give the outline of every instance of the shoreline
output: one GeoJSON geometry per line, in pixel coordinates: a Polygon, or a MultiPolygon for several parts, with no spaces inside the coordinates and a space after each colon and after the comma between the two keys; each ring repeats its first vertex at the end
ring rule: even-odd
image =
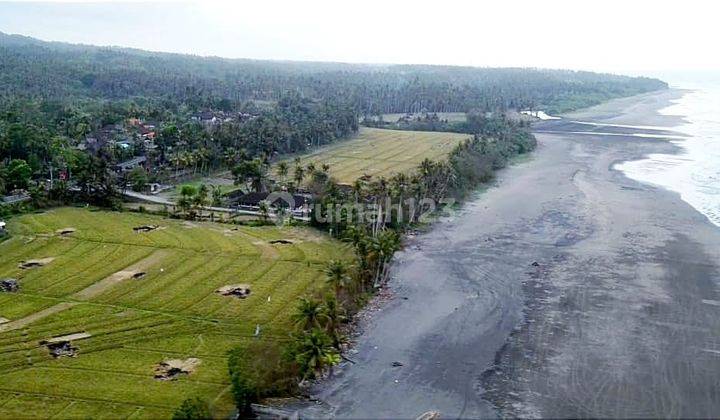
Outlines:
{"type": "MultiPolygon", "coordinates": [[[[696,401],[686,392],[711,385],[708,375],[682,376],[687,386],[671,391],[684,397],[670,413],[643,396],[641,385],[648,375],[681,365],[696,365],[677,355],[677,331],[669,329],[673,319],[688,319],[688,309],[706,308],[703,299],[719,300],[710,283],[717,266],[720,232],[674,193],[636,182],[613,169],[614,162],[634,159],[656,151],[673,152],[675,147],[667,141],[594,135],[538,134],[539,146],[532,159],[501,171],[493,188],[467,204],[451,222],[439,222],[398,254],[388,286],[399,297],[390,301],[366,323],[357,342],[355,362],[313,389],[314,397],[325,402],[304,413],[310,416],[365,417],[415,417],[428,410],[439,410],[444,417],[542,416],[657,416],[674,414],[701,417],[718,409],[717,397],[696,401]],[[690,300],[672,285],[680,277],[700,292],[690,300]],[[595,383],[577,377],[605,377],[602,389],[586,393],[595,383]],[[661,353],[657,363],[643,359],[641,355],[661,353]],[[635,366],[624,378],[617,366],[635,366]],[[563,387],[567,382],[582,385],[578,392],[563,387]],[[676,264],[687,265],[681,275],[673,271],[676,264]],[[608,402],[587,404],[592,395],[608,402]],[[635,326],[638,332],[621,332],[628,326],[635,326]],[[687,256],[678,261],[675,254],[687,256]]],[[[640,105],[623,98],[614,113],[605,104],[601,120],[623,124],[660,122],[659,116],[644,117],[678,91],[641,95],[640,105]]],[[[704,316],[710,332],[720,327],[711,317],[704,316]]],[[[705,338],[695,331],[680,341],[705,338]]],[[[696,357],[706,365],[720,362],[696,357]]],[[[655,391],[670,394],[670,386],[655,391]]]]}

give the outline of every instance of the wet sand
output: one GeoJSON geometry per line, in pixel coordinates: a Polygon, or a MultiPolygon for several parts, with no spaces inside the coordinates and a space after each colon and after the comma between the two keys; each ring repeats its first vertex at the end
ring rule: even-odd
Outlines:
{"type": "MultiPolygon", "coordinates": [[[[458,214],[415,239],[398,256],[389,286],[397,296],[371,317],[357,343],[354,365],[345,365],[333,377],[314,388],[314,396],[323,402],[305,411],[305,415],[362,418],[413,418],[428,410],[439,410],[444,418],[513,416],[554,417],[718,417],[720,410],[720,231],[676,194],[631,180],[611,168],[615,162],[635,159],[649,153],[673,153],[675,146],[662,139],[615,136],[538,133],[539,147],[530,160],[500,172],[496,185],[465,206],[458,214]]],[[[576,120],[615,124],[672,126],[678,119],[656,113],[683,92],[666,91],[613,102],[569,116],[576,120]]],[[[564,131],[563,122],[548,121],[537,125],[536,131],[564,131]]]]}

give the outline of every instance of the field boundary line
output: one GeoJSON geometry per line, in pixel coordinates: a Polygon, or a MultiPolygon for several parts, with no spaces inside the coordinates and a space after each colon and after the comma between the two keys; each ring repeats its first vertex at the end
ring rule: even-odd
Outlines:
{"type": "MultiPolygon", "coordinates": [[[[82,367],[56,366],[36,365],[32,368],[44,370],[53,370],[57,371],[74,370],[89,372],[93,372],[113,374],[120,376],[129,376],[149,379],[153,378],[152,374],[145,375],[137,373],[126,372],[106,369],[99,369],[82,367]]],[[[222,386],[227,386],[229,382],[215,382],[188,378],[188,380],[197,383],[222,386]]],[[[152,365],[147,371],[151,372],[152,365]]]]}
{"type": "Polygon", "coordinates": [[[90,402],[123,405],[134,407],[149,407],[172,411],[177,407],[151,404],[147,404],[133,403],[107,399],[83,397],[77,397],[61,394],[50,394],[38,392],[25,391],[0,387],[0,391],[4,391],[10,393],[32,396],[53,398],[66,400],[90,402]]]}
{"type": "Polygon", "coordinates": [[[81,300],[89,300],[102,294],[123,281],[128,280],[132,277],[134,271],[146,270],[153,265],[159,263],[164,258],[168,256],[169,252],[163,249],[158,249],[149,255],[122,269],[110,275],[71,295],[70,298],[81,300]]]}
{"type": "Polygon", "coordinates": [[[49,316],[60,312],[70,308],[79,304],[76,302],[69,302],[65,301],[29,315],[2,325],[0,325],[0,333],[11,331],[21,328],[49,316]]]}

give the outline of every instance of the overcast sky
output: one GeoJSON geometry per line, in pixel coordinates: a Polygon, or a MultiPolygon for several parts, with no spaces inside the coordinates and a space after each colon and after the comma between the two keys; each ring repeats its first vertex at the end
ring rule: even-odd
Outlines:
{"type": "Polygon", "coordinates": [[[521,66],[581,69],[630,73],[656,73],[667,70],[720,70],[720,55],[717,51],[719,13],[713,3],[688,0],[670,2],[633,0],[571,1],[558,0],[540,1],[479,0],[473,1],[439,0],[433,1],[351,0],[318,1],[308,0],[242,0],[236,1],[143,2],[0,2],[0,31],[26,35],[44,39],[88,44],[129,46],[144,49],[230,57],[384,63],[417,63],[486,66],[521,66]]]}

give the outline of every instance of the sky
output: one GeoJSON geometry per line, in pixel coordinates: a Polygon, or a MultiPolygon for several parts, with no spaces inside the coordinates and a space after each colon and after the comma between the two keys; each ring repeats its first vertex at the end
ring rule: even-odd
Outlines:
{"type": "Polygon", "coordinates": [[[720,71],[720,56],[717,52],[719,6],[710,1],[578,0],[527,1],[523,0],[466,1],[452,0],[433,1],[351,0],[257,0],[251,1],[195,0],[184,2],[126,2],[104,1],[0,2],[0,31],[25,35],[47,40],[100,45],[126,46],[150,50],[239,58],[385,63],[441,64],[492,67],[510,66],[578,69],[630,74],[652,74],[681,70],[720,71]]]}

